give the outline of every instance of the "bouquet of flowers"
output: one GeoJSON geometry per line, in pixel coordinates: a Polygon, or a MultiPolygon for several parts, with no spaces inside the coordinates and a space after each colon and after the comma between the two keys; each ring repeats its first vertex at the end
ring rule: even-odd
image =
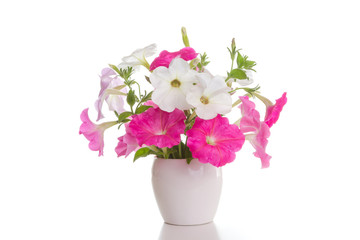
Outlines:
{"type": "Polygon", "coordinates": [[[261,159],[262,168],[268,167],[271,156],[266,153],[266,148],[270,134],[270,128],[276,123],[283,108],[287,101],[286,92],[274,103],[260,94],[258,85],[254,87],[246,86],[253,83],[253,74],[256,62],[251,60],[237,49],[234,38],[229,49],[231,61],[231,66],[226,76],[214,75],[207,68],[209,61],[206,53],[200,54],[190,47],[186,29],[182,28],[182,37],[185,47],[175,52],[161,51],[159,55],[149,64],[148,58],[156,53],[156,45],[152,44],[144,48],[135,50],[131,55],[124,57],[118,66],[112,65],[103,69],[100,76],[101,86],[98,98],[95,103],[95,108],[98,114],[97,122],[105,117],[102,112],[104,101],[108,104],[109,110],[115,112],[114,121],[108,121],[96,124],[91,121],[88,115],[88,108],[81,113],[81,121],[80,132],[90,141],[89,146],[91,150],[99,152],[99,156],[103,155],[105,129],[116,126],[125,128],[125,134],[119,137],[117,146],[115,150],[118,156],[128,157],[130,153],[135,152],[133,161],[152,154],[160,158],[171,159],[186,159],[189,165],[192,159],[196,158],[202,163],[209,163],[217,167],[223,166],[236,158],[236,152],[240,151],[246,140],[255,148],[254,156],[261,159]],[[142,84],[133,78],[140,67],[145,67],[149,72],[142,81],[152,85],[153,91],[148,92],[141,89],[142,84]],[[261,119],[254,102],[249,99],[258,99],[266,105],[265,117],[261,119]],[[233,110],[239,115],[238,120],[231,124],[225,115],[233,110]]]}

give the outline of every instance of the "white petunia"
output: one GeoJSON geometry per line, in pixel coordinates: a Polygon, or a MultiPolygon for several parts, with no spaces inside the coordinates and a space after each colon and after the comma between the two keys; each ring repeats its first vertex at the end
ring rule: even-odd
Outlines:
{"type": "Polygon", "coordinates": [[[164,111],[171,112],[176,108],[182,110],[186,110],[192,107],[186,100],[186,94],[190,89],[197,80],[196,76],[198,73],[190,68],[189,64],[184,60],[180,58],[176,58],[170,63],[169,68],[164,67],[160,67],[156,68],[150,76],[150,80],[154,90],[152,95],[152,99],[154,103],[158,105],[160,109],[164,111]]]}
{"type": "Polygon", "coordinates": [[[196,109],[196,114],[202,119],[208,120],[213,118],[220,114],[225,114],[230,112],[232,108],[232,100],[228,90],[230,90],[227,86],[223,77],[219,76],[214,77],[209,74],[205,73],[198,74],[199,80],[199,84],[195,85],[187,95],[186,99],[189,104],[193,105],[196,109]]]}
{"type": "Polygon", "coordinates": [[[124,69],[128,67],[136,67],[140,65],[144,66],[147,68],[149,68],[149,64],[146,59],[146,57],[149,57],[155,54],[156,52],[156,44],[152,44],[148,46],[141,49],[138,49],[128,56],[122,58],[122,63],[120,63],[118,67],[124,69]]]}

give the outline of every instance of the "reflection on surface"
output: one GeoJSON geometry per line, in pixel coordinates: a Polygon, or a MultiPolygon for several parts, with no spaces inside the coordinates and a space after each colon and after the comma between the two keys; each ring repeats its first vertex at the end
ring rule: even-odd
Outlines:
{"type": "Polygon", "coordinates": [[[215,224],[213,222],[206,224],[202,225],[190,226],[180,226],[172,225],[164,223],[160,233],[159,240],[220,240],[215,224]]]}

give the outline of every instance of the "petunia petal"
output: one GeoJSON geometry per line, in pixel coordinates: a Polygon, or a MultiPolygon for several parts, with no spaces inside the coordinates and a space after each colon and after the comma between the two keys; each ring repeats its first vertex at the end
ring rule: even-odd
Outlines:
{"type": "Polygon", "coordinates": [[[180,135],[184,133],[185,127],[186,127],[184,122],[186,117],[184,113],[176,108],[173,112],[167,112],[163,111],[159,108],[150,108],[142,114],[136,115],[133,119],[129,124],[129,127],[132,133],[136,138],[137,141],[140,146],[144,144],[148,146],[154,145],[160,148],[167,147],[171,148],[172,147],[179,144],[181,139],[180,135]]]}
{"type": "Polygon", "coordinates": [[[169,65],[174,58],[178,57],[183,59],[186,61],[192,60],[192,59],[196,58],[198,54],[195,51],[195,50],[190,47],[186,47],[176,52],[169,52],[165,50],[160,53],[160,55],[156,58],[154,60],[151,64],[150,67],[150,71],[151,71],[161,66],[165,67],[169,67],[169,65]]]}
{"type": "Polygon", "coordinates": [[[267,106],[267,109],[265,119],[265,123],[270,127],[278,121],[280,114],[284,106],[287,102],[286,91],[282,96],[281,98],[277,99],[275,105],[269,106],[267,106]]]}
{"type": "Polygon", "coordinates": [[[270,130],[268,125],[264,122],[260,122],[260,114],[255,109],[255,104],[249,100],[247,96],[245,97],[240,97],[242,103],[240,107],[243,116],[241,119],[240,124],[240,128],[243,132],[250,133],[246,135],[246,139],[250,141],[251,145],[255,148],[254,156],[261,159],[262,167],[263,168],[269,167],[269,163],[271,156],[266,153],[266,147],[268,143],[267,139],[270,135],[270,130]]]}
{"type": "Polygon", "coordinates": [[[218,116],[210,120],[205,120],[198,118],[196,118],[193,128],[187,131],[188,140],[187,144],[194,158],[198,158],[201,163],[209,163],[217,167],[223,166],[228,163],[233,162],[236,156],[235,153],[241,149],[245,139],[244,135],[236,125],[230,124],[227,118],[218,116]]]}

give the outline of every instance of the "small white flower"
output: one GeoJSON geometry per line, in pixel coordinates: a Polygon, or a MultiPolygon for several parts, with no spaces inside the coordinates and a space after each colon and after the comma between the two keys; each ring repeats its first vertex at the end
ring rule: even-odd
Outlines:
{"type": "Polygon", "coordinates": [[[186,94],[197,80],[196,76],[198,73],[190,68],[189,64],[184,60],[180,58],[176,58],[170,63],[169,68],[164,67],[160,67],[156,68],[150,76],[150,81],[154,88],[153,92],[152,97],[153,102],[158,105],[160,109],[164,111],[171,112],[176,108],[182,110],[186,110],[192,107],[186,100],[186,94]]]}
{"type": "Polygon", "coordinates": [[[189,104],[193,105],[196,109],[196,114],[202,119],[208,120],[213,118],[220,114],[225,114],[230,112],[232,108],[232,100],[228,90],[230,90],[227,86],[223,77],[219,76],[214,77],[206,73],[202,73],[197,76],[199,76],[199,84],[195,85],[187,95],[186,99],[189,104]]]}
{"type": "Polygon", "coordinates": [[[136,67],[140,65],[142,65],[148,68],[149,68],[149,64],[146,59],[146,57],[149,57],[155,54],[156,52],[156,44],[152,44],[148,46],[141,49],[138,49],[128,56],[122,58],[122,62],[123,63],[119,64],[119,68],[136,67]]]}

